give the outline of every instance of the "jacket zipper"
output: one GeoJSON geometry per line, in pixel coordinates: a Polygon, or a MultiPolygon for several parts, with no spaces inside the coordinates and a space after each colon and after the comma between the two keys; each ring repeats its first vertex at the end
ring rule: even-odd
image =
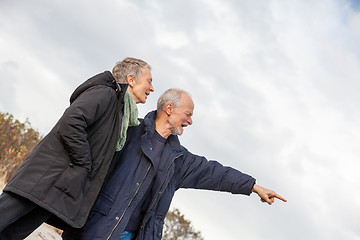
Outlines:
{"type": "MultiPolygon", "coordinates": [[[[176,156],[172,161],[170,165],[168,166],[165,177],[161,185],[158,189],[149,206],[151,206],[155,200],[157,195],[159,194],[159,190],[161,190],[166,181],[168,172],[171,166],[177,158],[181,157],[182,155],[183,157],[183,154],[179,154],[181,155],[176,156]]],[[[143,228],[144,226],[144,225],[143,223],[140,228],[143,228]]],[[[144,221],[142,222],[144,223],[144,221]]]]}
{"type": "Polygon", "coordinates": [[[124,216],[126,211],[129,207],[137,194],[143,182],[148,174],[150,169],[152,165],[153,164],[150,164],[143,178],[138,186],[138,187],[132,198],[130,200],[128,204],[124,210],[121,216],[109,235],[106,240],[109,240],[115,230],[121,221],[124,216]]]}

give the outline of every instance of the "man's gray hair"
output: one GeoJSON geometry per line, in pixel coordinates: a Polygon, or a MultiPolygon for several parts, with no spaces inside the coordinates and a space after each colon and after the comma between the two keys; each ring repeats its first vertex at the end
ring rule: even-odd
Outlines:
{"type": "Polygon", "coordinates": [[[136,78],[140,77],[143,72],[145,68],[147,68],[151,71],[151,66],[143,60],[129,57],[128,57],[119,62],[117,62],[112,71],[112,73],[117,83],[127,83],[127,76],[130,74],[134,76],[136,78]]]}
{"type": "Polygon", "coordinates": [[[157,114],[158,114],[164,110],[166,105],[169,103],[173,104],[175,108],[179,106],[181,102],[181,98],[182,94],[185,94],[191,98],[191,97],[190,93],[189,93],[184,90],[177,88],[173,88],[166,90],[159,98],[157,102],[157,114]]]}

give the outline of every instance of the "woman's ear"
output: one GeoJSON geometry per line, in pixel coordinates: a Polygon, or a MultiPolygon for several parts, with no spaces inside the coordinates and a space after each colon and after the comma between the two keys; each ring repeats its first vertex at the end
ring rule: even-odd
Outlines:
{"type": "Polygon", "coordinates": [[[134,75],[128,74],[126,78],[127,78],[127,83],[132,87],[134,87],[135,82],[135,78],[132,76],[134,75]]]}

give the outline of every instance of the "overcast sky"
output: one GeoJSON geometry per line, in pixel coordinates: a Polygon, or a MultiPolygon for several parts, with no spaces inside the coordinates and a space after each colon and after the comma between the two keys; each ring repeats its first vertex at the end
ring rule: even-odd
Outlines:
{"type": "Polygon", "coordinates": [[[261,203],[256,195],[246,196],[195,190],[181,190],[176,193],[172,206],[180,209],[207,240],[230,239],[264,240],[337,239],[360,240],[360,192],[359,187],[360,123],[360,5],[359,0],[251,0],[173,0],[169,1],[153,0],[64,1],[56,0],[13,1],[0,0],[0,112],[8,112],[23,121],[27,118],[43,135],[47,134],[69,104],[69,98],[73,90],[89,77],[112,68],[116,62],[128,56],[144,59],[151,64],[155,91],[150,96],[146,105],[139,106],[141,117],[154,108],[161,93],[171,87],[179,87],[191,92],[195,103],[193,126],[186,128],[181,140],[182,144],[192,152],[234,167],[255,177],[258,184],[274,190],[289,200],[285,203],[277,201],[271,206],[261,203]]]}

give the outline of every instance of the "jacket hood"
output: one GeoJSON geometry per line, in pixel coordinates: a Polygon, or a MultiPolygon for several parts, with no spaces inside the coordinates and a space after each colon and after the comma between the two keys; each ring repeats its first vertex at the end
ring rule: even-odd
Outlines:
{"type": "Polygon", "coordinates": [[[106,71],[104,72],[96,75],[87,80],[79,86],[77,87],[73,93],[70,98],[70,104],[82,93],[92,87],[99,85],[104,85],[113,88],[115,91],[116,89],[121,90],[125,90],[120,92],[125,92],[126,88],[127,88],[127,84],[117,84],[113,76],[110,71],[106,71]],[[118,89],[120,87],[117,85],[120,85],[121,89],[118,89]]]}

